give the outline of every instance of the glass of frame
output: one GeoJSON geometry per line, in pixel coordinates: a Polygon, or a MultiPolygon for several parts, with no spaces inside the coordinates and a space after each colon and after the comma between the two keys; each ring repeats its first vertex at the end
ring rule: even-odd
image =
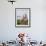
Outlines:
{"type": "Polygon", "coordinates": [[[30,22],[31,24],[31,15],[30,8],[15,8],[15,26],[18,27],[30,27],[31,26],[30,22]]]}

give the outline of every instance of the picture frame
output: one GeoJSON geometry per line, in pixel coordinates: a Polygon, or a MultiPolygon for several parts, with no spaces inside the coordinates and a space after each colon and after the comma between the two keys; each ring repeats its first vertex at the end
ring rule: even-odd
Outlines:
{"type": "Polygon", "coordinates": [[[31,9],[29,8],[15,8],[15,27],[31,27],[31,9]]]}

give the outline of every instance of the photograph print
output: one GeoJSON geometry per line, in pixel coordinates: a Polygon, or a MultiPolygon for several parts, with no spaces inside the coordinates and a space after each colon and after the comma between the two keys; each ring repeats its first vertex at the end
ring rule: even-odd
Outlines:
{"type": "Polygon", "coordinates": [[[31,23],[30,16],[30,8],[16,8],[15,11],[15,26],[18,27],[30,27],[30,21],[31,23]]]}

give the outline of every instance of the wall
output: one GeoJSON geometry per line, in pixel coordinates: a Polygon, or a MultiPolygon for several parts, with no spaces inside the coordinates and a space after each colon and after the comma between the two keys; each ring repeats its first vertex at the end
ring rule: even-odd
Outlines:
{"type": "Polygon", "coordinates": [[[46,33],[46,27],[45,29],[46,25],[46,20],[45,22],[46,18],[46,12],[45,14],[46,10],[46,5],[45,7],[46,3],[45,5],[45,0],[17,0],[16,3],[13,4],[13,5],[9,2],[6,0],[0,0],[0,41],[5,40],[15,40],[19,32],[23,32],[28,33],[31,35],[31,39],[39,41],[42,40],[46,40],[46,35],[45,37],[46,33]],[[16,28],[15,25],[15,8],[31,8],[31,27],[29,28],[16,28]]]}

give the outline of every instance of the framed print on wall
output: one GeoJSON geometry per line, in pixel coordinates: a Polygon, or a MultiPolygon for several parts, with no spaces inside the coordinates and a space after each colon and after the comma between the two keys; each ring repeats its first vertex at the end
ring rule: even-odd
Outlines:
{"type": "Polygon", "coordinates": [[[15,26],[18,27],[30,27],[32,25],[30,24],[31,22],[30,16],[31,18],[30,8],[15,8],[15,26]]]}

